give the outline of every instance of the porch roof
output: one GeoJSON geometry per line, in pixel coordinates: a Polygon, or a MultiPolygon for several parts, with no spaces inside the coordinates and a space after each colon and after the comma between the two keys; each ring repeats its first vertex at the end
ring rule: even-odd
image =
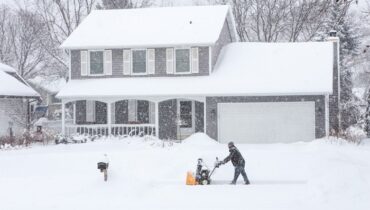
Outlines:
{"type": "Polygon", "coordinates": [[[78,80],[71,80],[58,94],[58,98],[71,98],[118,97],[122,97],[173,96],[181,97],[188,96],[264,96],[287,95],[318,95],[329,94],[332,92],[333,56],[333,46],[331,42],[311,42],[309,43],[233,43],[225,46],[221,53],[214,70],[210,76],[146,77],[114,78],[101,78],[78,80]]]}

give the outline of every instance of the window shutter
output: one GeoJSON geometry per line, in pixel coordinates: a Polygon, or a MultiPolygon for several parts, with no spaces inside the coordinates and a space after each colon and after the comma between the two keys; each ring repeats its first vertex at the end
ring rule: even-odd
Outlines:
{"type": "Polygon", "coordinates": [[[88,68],[88,51],[80,51],[81,63],[81,76],[87,76],[88,68]]]}
{"type": "Polygon", "coordinates": [[[169,74],[173,74],[174,72],[174,52],[173,48],[167,48],[166,51],[166,73],[169,74]]]}
{"type": "Polygon", "coordinates": [[[149,100],[149,123],[151,124],[155,124],[155,113],[156,115],[155,110],[155,104],[154,102],[150,102],[149,100]]]}
{"type": "Polygon", "coordinates": [[[95,122],[95,101],[87,100],[86,103],[86,122],[95,122]]]}
{"type": "Polygon", "coordinates": [[[123,53],[123,74],[126,75],[130,75],[131,69],[131,50],[124,50],[123,53]]]}
{"type": "Polygon", "coordinates": [[[199,73],[199,52],[197,47],[193,47],[195,48],[191,48],[191,63],[192,73],[199,73]]]}
{"type": "Polygon", "coordinates": [[[148,58],[148,74],[155,74],[155,49],[149,49],[147,50],[148,58]]]}
{"type": "Polygon", "coordinates": [[[105,50],[104,53],[104,71],[105,75],[112,75],[112,50],[105,50]]]}

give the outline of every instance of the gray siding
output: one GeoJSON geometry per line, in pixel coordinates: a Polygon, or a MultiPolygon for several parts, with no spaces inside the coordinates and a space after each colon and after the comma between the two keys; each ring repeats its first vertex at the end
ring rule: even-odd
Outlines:
{"type": "Polygon", "coordinates": [[[253,102],[288,102],[311,101],[315,101],[315,137],[320,138],[325,136],[325,96],[316,96],[270,96],[256,97],[252,96],[248,97],[246,96],[224,97],[206,97],[206,115],[207,117],[206,122],[207,130],[206,128],[207,133],[211,138],[218,139],[217,111],[217,103],[235,103],[246,102],[244,103],[253,102]]]}
{"type": "Polygon", "coordinates": [[[209,47],[199,47],[199,75],[209,75],[209,64],[210,66],[209,57],[209,47]]]}
{"type": "Polygon", "coordinates": [[[177,139],[177,125],[176,121],[177,115],[177,101],[178,100],[174,99],[173,100],[169,100],[165,101],[159,103],[159,138],[162,139],[177,139]]]}
{"type": "Polygon", "coordinates": [[[80,50],[71,50],[71,79],[99,78],[103,78],[132,77],[145,77],[168,76],[176,76],[174,77],[183,76],[200,76],[209,75],[209,47],[199,47],[199,73],[195,74],[180,74],[182,75],[174,74],[166,74],[166,48],[155,48],[155,75],[137,75],[133,76],[129,75],[123,75],[123,49],[112,49],[112,76],[81,76],[81,65],[80,50]]]}
{"type": "Polygon", "coordinates": [[[71,50],[71,79],[77,79],[81,78],[81,59],[80,50],[71,50]]]}
{"type": "Polygon", "coordinates": [[[227,44],[232,42],[233,40],[231,29],[231,27],[228,22],[229,21],[225,20],[221,33],[218,39],[215,44],[212,48],[212,64],[211,69],[213,70],[219,56],[221,49],[227,44]]]}
{"type": "Polygon", "coordinates": [[[196,101],[195,102],[195,132],[204,132],[204,103],[196,101]]]}
{"type": "Polygon", "coordinates": [[[333,46],[333,53],[334,57],[333,70],[333,94],[329,96],[329,113],[330,135],[333,135],[338,134],[339,130],[339,88],[338,81],[339,77],[338,72],[338,43],[334,41],[333,46]]]}
{"type": "Polygon", "coordinates": [[[26,127],[27,119],[27,100],[25,99],[13,98],[0,98],[0,137],[5,136],[9,136],[9,122],[13,122],[12,130],[13,128],[13,134],[16,136],[20,136],[23,132],[26,127]]]}

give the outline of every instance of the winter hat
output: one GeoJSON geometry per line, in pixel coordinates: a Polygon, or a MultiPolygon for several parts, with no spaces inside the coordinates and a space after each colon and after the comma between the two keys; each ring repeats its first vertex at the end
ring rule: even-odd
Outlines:
{"type": "Polygon", "coordinates": [[[228,143],[228,147],[230,148],[235,146],[233,142],[232,141],[228,143]]]}

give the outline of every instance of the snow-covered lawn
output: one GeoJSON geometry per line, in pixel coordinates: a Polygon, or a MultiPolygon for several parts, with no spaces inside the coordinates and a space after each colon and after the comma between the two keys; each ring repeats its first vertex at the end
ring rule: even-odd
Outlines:
{"type": "Polygon", "coordinates": [[[202,134],[197,134],[183,143],[163,148],[161,143],[154,141],[146,141],[137,138],[120,140],[112,139],[84,144],[64,145],[34,146],[28,149],[0,151],[0,209],[7,210],[19,209],[36,210],[112,210],[159,209],[164,210],[185,209],[189,210],[200,209],[259,209],[310,210],[349,209],[360,210],[370,209],[370,144],[358,146],[344,143],[333,143],[328,140],[317,140],[307,143],[258,145],[237,145],[246,159],[246,170],[252,184],[248,186],[242,184],[241,176],[237,186],[228,185],[233,175],[233,167],[229,164],[220,167],[213,176],[213,185],[205,186],[185,186],[185,178],[187,170],[195,170],[197,158],[201,157],[212,167],[216,156],[223,159],[228,153],[227,146],[212,141],[202,134]],[[108,182],[103,182],[103,175],[96,169],[96,164],[105,152],[109,155],[110,161],[108,182]]]}

